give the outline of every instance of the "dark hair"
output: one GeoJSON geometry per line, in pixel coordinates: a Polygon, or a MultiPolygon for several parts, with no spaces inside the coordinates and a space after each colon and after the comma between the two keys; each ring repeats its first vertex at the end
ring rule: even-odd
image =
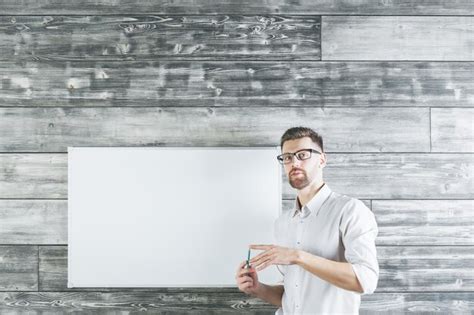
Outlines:
{"type": "Polygon", "coordinates": [[[281,148],[282,148],[285,141],[299,139],[305,137],[310,137],[313,142],[319,146],[323,153],[324,151],[323,144],[323,140],[321,136],[316,132],[310,128],[304,127],[293,127],[285,131],[281,138],[280,144],[281,148]]]}

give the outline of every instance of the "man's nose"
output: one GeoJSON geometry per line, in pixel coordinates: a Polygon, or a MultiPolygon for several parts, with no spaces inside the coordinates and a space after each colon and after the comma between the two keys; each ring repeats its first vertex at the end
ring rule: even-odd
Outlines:
{"type": "Polygon", "coordinates": [[[301,162],[296,156],[293,156],[292,162],[291,165],[294,166],[299,166],[301,162]]]}

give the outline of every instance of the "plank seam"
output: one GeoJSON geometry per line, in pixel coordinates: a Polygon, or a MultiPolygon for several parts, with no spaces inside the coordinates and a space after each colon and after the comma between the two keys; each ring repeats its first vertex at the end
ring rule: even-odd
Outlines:
{"type": "MultiPolygon", "coordinates": [[[[192,293],[198,291],[207,291],[201,293],[213,293],[213,291],[219,292],[223,289],[232,290],[224,293],[238,293],[244,295],[244,293],[237,290],[233,291],[234,287],[223,287],[215,290],[211,287],[199,288],[192,288],[188,290],[185,288],[174,291],[167,291],[170,289],[176,289],[174,288],[162,288],[158,287],[154,288],[142,288],[128,287],[126,288],[112,288],[105,290],[94,290],[86,288],[82,289],[73,289],[65,291],[51,290],[44,290],[38,291],[40,293],[44,292],[53,293],[69,293],[73,292],[92,293],[119,293],[123,292],[132,293],[138,293],[153,292],[157,291],[170,294],[177,293],[192,293]]],[[[419,291],[375,291],[374,295],[375,294],[381,294],[403,293],[426,294],[437,293],[444,294],[469,294],[474,293],[474,291],[435,291],[421,290],[419,291]]],[[[16,291],[0,290],[0,292],[16,294],[27,293],[37,292],[37,291],[26,291],[27,290],[16,291]]]]}
{"type": "MultiPolygon", "coordinates": [[[[389,151],[391,152],[383,151],[384,152],[376,151],[365,151],[349,152],[337,151],[335,152],[327,151],[324,153],[335,155],[402,155],[422,155],[420,154],[429,155],[451,155],[470,156],[474,155],[474,152],[440,152],[418,151],[412,151],[408,152],[402,151],[389,151]]],[[[118,146],[94,145],[76,146],[72,145],[75,147],[95,147],[118,148],[139,148],[143,147],[154,148],[152,147],[160,148],[183,147],[180,145],[152,146],[143,145],[131,146],[118,146]]],[[[35,154],[68,154],[68,151],[46,151],[42,152],[34,151],[14,151],[10,152],[4,151],[6,152],[0,152],[0,154],[8,155],[35,154]]],[[[245,148],[250,147],[248,146],[236,146],[222,145],[221,147],[245,148]]],[[[273,145],[250,146],[251,147],[273,147],[277,145],[273,145]]],[[[196,146],[199,147],[205,147],[203,146],[196,146]]],[[[209,147],[211,148],[215,146],[209,147]]]]}
{"type": "MultiPolygon", "coordinates": [[[[362,200],[367,200],[373,203],[373,201],[412,201],[410,200],[417,201],[474,201],[474,199],[441,199],[437,198],[433,199],[412,199],[414,198],[409,199],[391,198],[383,199],[378,199],[374,198],[370,199],[366,198],[356,198],[362,200]]],[[[45,201],[49,200],[54,201],[66,201],[69,199],[65,198],[16,198],[0,197],[0,200],[10,201],[18,201],[29,200],[34,201],[36,200],[41,201],[45,201]]],[[[282,198],[281,201],[294,201],[294,198],[282,198]]]]}
{"type": "MultiPolygon", "coordinates": [[[[112,63],[116,63],[120,62],[122,64],[126,63],[153,62],[166,61],[173,62],[194,62],[199,61],[206,62],[219,63],[238,62],[242,63],[249,62],[270,63],[274,64],[275,61],[284,61],[288,63],[308,62],[315,63],[327,63],[331,62],[336,63],[343,62],[352,63],[350,62],[365,63],[388,63],[386,62],[396,63],[474,63],[474,60],[435,60],[429,59],[411,60],[407,59],[407,60],[400,59],[396,60],[384,59],[377,60],[357,59],[292,59],[282,59],[281,56],[277,59],[270,58],[260,59],[250,59],[240,58],[232,59],[232,55],[220,57],[214,55],[210,55],[206,58],[202,57],[198,57],[187,59],[179,57],[169,57],[169,55],[152,55],[152,57],[147,58],[142,55],[138,55],[128,54],[127,58],[119,59],[104,58],[104,59],[97,58],[91,59],[78,59],[68,58],[59,60],[49,59],[44,60],[35,58],[24,58],[11,56],[13,59],[21,61],[31,61],[48,64],[49,63],[65,63],[69,62],[80,63],[89,63],[97,61],[102,61],[112,63]],[[138,57],[141,59],[132,60],[128,57],[138,57]],[[221,59],[215,60],[215,58],[223,58],[221,59]],[[159,61],[155,58],[160,58],[159,61]]],[[[6,63],[12,60],[10,59],[0,59],[0,63],[6,63]]]]}
{"type": "Polygon", "coordinates": [[[17,17],[21,16],[28,17],[68,16],[79,17],[83,16],[96,17],[104,16],[111,17],[130,17],[130,15],[138,17],[147,17],[153,15],[163,15],[171,17],[181,17],[204,16],[217,16],[221,15],[232,16],[254,16],[258,15],[269,16],[289,16],[300,17],[319,16],[317,15],[332,17],[474,17],[474,15],[466,14],[421,14],[405,14],[401,13],[397,14],[355,14],[350,12],[344,13],[330,13],[322,11],[317,11],[305,13],[305,14],[289,12],[271,12],[255,14],[255,12],[230,13],[228,12],[197,12],[193,14],[185,13],[181,14],[151,11],[146,13],[135,13],[131,12],[126,14],[107,13],[99,14],[90,14],[84,13],[78,14],[72,13],[54,14],[18,14],[14,13],[10,14],[0,14],[0,17],[8,17],[13,16],[17,17]]]}
{"type": "MultiPolygon", "coordinates": [[[[23,109],[27,108],[34,109],[53,109],[57,108],[72,109],[92,108],[101,109],[124,108],[151,108],[182,109],[203,109],[207,108],[220,109],[234,108],[245,109],[266,109],[277,108],[298,109],[303,108],[328,110],[333,108],[342,109],[378,109],[380,110],[385,108],[398,109],[406,109],[414,111],[417,109],[428,109],[432,108],[449,109],[473,109],[474,106],[398,106],[394,105],[380,106],[361,105],[357,106],[337,105],[324,106],[304,105],[280,105],[258,106],[246,106],[228,105],[230,106],[221,105],[183,106],[165,106],[155,105],[107,106],[43,106],[16,106],[10,105],[4,106],[0,105],[0,109],[23,109]]],[[[289,99],[277,98],[253,99],[249,98],[250,101],[269,100],[283,100],[287,101],[289,99]]],[[[221,99],[205,99],[203,100],[216,101],[235,100],[240,98],[236,97],[235,98],[221,99]]],[[[192,101],[189,99],[165,99],[169,101],[192,101]]],[[[129,101],[132,99],[112,99],[109,101],[129,101]]],[[[289,101],[307,101],[307,99],[295,99],[289,101]]],[[[101,99],[88,99],[88,101],[98,101],[101,99]]],[[[139,101],[151,101],[144,99],[139,99],[139,101]]],[[[153,101],[160,101],[160,99],[150,100],[153,101]]],[[[70,99],[65,98],[64,101],[69,101],[70,99]]],[[[45,100],[46,103],[49,100],[45,100]]]]}
{"type": "MultiPolygon", "coordinates": [[[[465,244],[461,244],[449,245],[451,244],[430,245],[418,244],[420,245],[412,244],[405,244],[401,245],[397,243],[393,243],[395,244],[378,244],[375,246],[380,247],[395,247],[399,248],[408,247],[414,247],[433,248],[437,248],[446,247],[453,248],[462,247],[462,248],[466,247],[470,247],[474,249],[474,245],[465,244]]],[[[50,246],[61,247],[67,247],[69,243],[53,244],[37,244],[31,243],[25,244],[3,243],[4,244],[0,244],[0,246],[8,247],[39,246],[45,246],[52,247],[50,246]]]]}

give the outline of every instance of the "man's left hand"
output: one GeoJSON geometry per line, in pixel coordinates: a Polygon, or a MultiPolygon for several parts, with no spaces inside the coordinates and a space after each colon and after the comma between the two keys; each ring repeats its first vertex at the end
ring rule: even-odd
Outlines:
{"type": "Polygon", "coordinates": [[[254,249],[260,250],[264,250],[264,251],[250,260],[250,264],[254,265],[255,269],[259,271],[271,265],[288,265],[295,264],[297,260],[298,255],[298,251],[295,249],[274,245],[250,245],[249,248],[254,249]]]}

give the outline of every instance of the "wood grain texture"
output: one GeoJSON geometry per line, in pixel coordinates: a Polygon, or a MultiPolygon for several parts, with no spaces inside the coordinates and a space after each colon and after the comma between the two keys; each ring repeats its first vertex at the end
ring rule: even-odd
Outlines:
{"type": "Polygon", "coordinates": [[[279,139],[286,129],[291,127],[296,123],[315,128],[323,135],[327,135],[325,151],[330,152],[429,152],[429,108],[382,108],[375,110],[364,108],[196,108],[141,107],[137,108],[119,107],[121,108],[0,108],[0,114],[3,118],[0,127],[0,150],[6,152],[67,152],[67,146],[154,146],[158,145],[177,146],[274,146],[279,145],[279,139]],[[17,128],[20,120],[22,128],[17,128]]]}
{"type": "MultiPolygon", "coordinates": [[[[125,291],[121,292],[0,292],[0,313],[7,315],[23,314],[25,312],[30,315],[51,314],[59,314],[85,312],[103,315],[130,314],[141,312],[180,315],[184,313],[193,315],[222,314],[238,314],[273,315],[277,308],[263,303],[257,299],[249,297],[241,293],[198,292],[194,293],[182,292],[172,293],[154,292],[138,292],[125,291]]],[[[361,315],[386,313],[395,314],[469,314],[474,307],[474,292],[444,292],[442,293],[378,293],[367,295],[363,295],[360,310],[361,315]]]]}
{"type": "MultiPolygon", "coordinates": [[[[55,0],[3,0],[0,5],[0,247],[0,314],[63,314],[67,313],[124,314],[143,312],[170,314],[275,314],[275,307],[239,292],[237,288],[67,288],[67,146],[276,146],[283,131],[294,124],[312,127],[323,134],[329,161],[323,177],[333,191],[361,199],[374,212],[379,228],[377,247],[381,275],[376,293],[362,296],[360,314],[432,314],[474,314],[474,138],[472,124],[474,116],[474,2],[470,0],[443,1],[317,0],[311,1],[265,0],[220,1],[196,0],[79,0],[67,3],[55,0]]],[[[283,206],[288,210],[295,195],[283,174],[283,206]]]]}
{"type": "Polygon", "coordinates": [[[378,293],[367,295],[361,295],[361,301],[360,314],[362,315],[387,313],[386,314],[470,314],[474,308],[474,292],[444,292],[442,293],[378,293]]]}
{"type": "Polygon", "coordinates": [[[0,297],[4,302],[0,304],[0,313],[5,314],[15,314],[19,311],[28,311],[28,314],[56,314],[75,313],[98,314],[134,314],[141,312],[156,314],[190,314],[194,315],[243,314],[274,314],[276,308],[256,298],[252,298],[236,290],[232,292],[225,292],[220,290],[189,292],[167,292],[145,291],[135,292],[129,289],[127,291],[115,292],[47,292],[35,293],[31,292],[17,293],[10,292],[6,293],[0,293],[0,297]],[[12,313],[4,313],[9,311],[12,313]]]}
{"type": "Polygon", "coordinates": [[[0,244],[67,244],[67,200],[0,200],[0,244]]]}
{"type": "MultiPolygon", "coordinates": [[[[333,153],[328,155],[328,164],[324,171],[324,178],[333,191],[361,199],[474,199],[474,182],[472,174],[474,174],[474,160],[472,154],[341,154],[333,153]]],[[[0,195],[4,198],[67,198],[67,154],[0,154],[0,165],[6,165],[0,171],[0,195]]],[[[295,191],[289,186],[286,175],[283,175],[283,199],[290,199],[295,197],[295,191]]]]}
{"type": "Polygon", "coordinates": [[[372,209],[375,215],[379,230],[377,241],[377,245],[474,245],[474,200],[372,200],[372,209]]]}
{"type": "Polygon", "coordinates": [[[66,3],[53,0],[36,1],[32,0],[25,0],[18,2],[11,0],[4,0],[0,7],[0,11],[7,15],[24,14],[66,14],[70,15],[85,14],[186,14],[235,13],[284,13],[307,14],[345,14],[349,15],[360,14],[391,15],[466,15],[474,13],[474,7],[471,1],[467,0],[445,1],[441,0],[419,1],[410,1],[398,0],[388,1],[366,0],[340,0],[336,1],[326,0],[303,1],[277,0],[244,0],[240,1],[226,0],[217,2],[210,0],[176,0],[171,2],[163,0],[154,1],[124,0],[80,0],[66,3]]]}
{"type": "Polygon", "coordinates": [[[393,291],[399,292],[410,291],[419,291],[423,292],[430,291],[473,291],[474,287],[474,254],[473,247],[467,246],[409,246],[405,247],[401,246],[378,246],[377,253],[380,269],[379,280],[377,288],[377,292],[393,291]]]}
{"type": "Polygon", "coordinates": [[[38,290],[38,250],[37,246],[6,246],[0,245],[0,290],[11,291],[34,291],[38,290]]]}
{"type": "Polygon", "coordinates": [[[290,60],[306,59],[311,60],[320,60],[320,16],[232,15],[196,15],[174,16],[159,15],[137,16],[95,16],[0,16],[0,59],[6,60],[15,59],[46,60],[80,60],[85,59],[120,60],[128,59],[151,60],[163,57],[212,59],[250,59],[263,60],[267,59],[290,60]]]}
{"type": "Polygon", "coordinates": [[[28,61],[0,61],[1,82],[0,87],[0,106],[29,106],[42,107],[55,106],[72,107],[95,106],[179,106],[202,107],[210,106],[261,107],[279,106],[284,107],[307,106],[403,106],[474,107],[472,76],[474,69],[474,62],[298,62],[247,62],[159,61],[127,61],[115,62],[92,61],[84,62],[44,60],[40,62],[28,61]]]}
{"type": "MultiPolygon", "coordinates": [[[[436,246],[412,246],[408,247],[396,246],[379,246],[377,248],[380,271],[378,286],[376,292],[396,291],[400,292],[411,291],[472,291],[474,287],[474,274],[472,270],[474,266],[474,254],[473,247],[465,246],[440,247],[436,246]]],[[[69,291],[78,290],[77,288],[67,289],[67,246],[40,246],[40,291],[69,291]]],[[[90,288],[91,291],[99,288],[90,288]]],[[[118,290],[105,288],[105,290],[118,290]]]]}
{"type": "Polygon", "coordinates": [[[40,155],[36,154],[30,155],[26,154],[0,154],[0,196],[3,198],[67,198],[67,154],[42,154],[40,155]]]}
{"type": "Polygon", "coordinates": [[[420,16],[400,17],[360,16],[356,17],[346,16],[323,16],[322,21],[322,60],[437,60],[446,61],[450,60],[463,61],[474,61],[474,16],[458,17],[426,17],[420,16]]]}
{"type": "Polygon", "coordinates": [[[431,108],[431,130],[432,152],[474,152],[474,108],[467,108],[463,109],[455,108],[450,109],[436,108],[431,108]]]}
{"type": "MultiPolygon", "coordinates": [[[[472,154],[328,154],[327,166],[324,170],[324,177],[333,191],[361,199],[474,199],[474,160],[472,154]]],[[[289,198],[296,193],[289,185],[285,175],[283,181],[283,194],[285,198],[289,198]]]]}

